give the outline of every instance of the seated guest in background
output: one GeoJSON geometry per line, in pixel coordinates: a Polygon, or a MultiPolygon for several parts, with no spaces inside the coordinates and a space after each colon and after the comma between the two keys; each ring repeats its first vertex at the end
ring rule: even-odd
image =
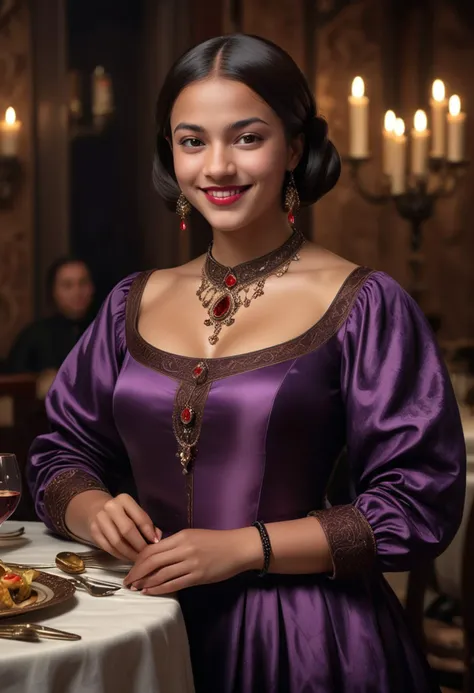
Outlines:
{"type": "Polygon", "coordinates": [[[92,320],[91,310],[94,293],[94,286],[89,269],[83,261],[69,257],[56,260],[48,270],[47,279],[47,289],[48,297],[54,307],[54,315],[41,319],[25,327],[18,337],[12,348],[8,358],[7,369],[9,373],[41,373],[45,371],[57,371],[68,354],[92,320]]]}

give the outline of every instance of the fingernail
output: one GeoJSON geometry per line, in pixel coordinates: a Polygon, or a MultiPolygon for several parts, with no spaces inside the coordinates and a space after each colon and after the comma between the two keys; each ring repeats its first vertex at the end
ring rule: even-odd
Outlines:
{"type": "Polygon", "coordinates": [[[146,595],[148,594],[148,590],[147,589],[143,589],[142,591],[141,589],[141,594],[146,595]]]}
{"type": "Polygon", "coordinates": [[[160,539],[159,538],[155,536],[153,542],[154,543],[159,543],[160,541],[160,539]]]}
{"type": "Polygon", "coordinates": [[[138,588],[133,585],[130,588],[131,591],[138,591],[138,588]]]}

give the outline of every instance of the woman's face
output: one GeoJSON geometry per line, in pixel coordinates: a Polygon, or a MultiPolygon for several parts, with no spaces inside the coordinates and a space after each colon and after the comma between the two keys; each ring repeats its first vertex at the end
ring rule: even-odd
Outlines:
{"type": "Polygon", "coordinates": [[[225,231],[241,228],[250,224],[270,211],[281,210],[281,192],[285,171],[293,169],[298,162],[300,148],[297,143],[289,146],[281,121],[268,104],[243,83],[216,77],[193,83],[184,89],[175,102],[171,115],[172,145],[175,171],[179,186],[189,202],[201,212],[214,229],[225,231]]]}
{"type": "Polygon", "coordinates": [[[71,319],[81,319],[86,315],[91,305],[94,293],[94,286],[87,266],[81,262],[72,262],[61,266],[57,272],[53,289],[53,299],[59,312],[71,319]]]}

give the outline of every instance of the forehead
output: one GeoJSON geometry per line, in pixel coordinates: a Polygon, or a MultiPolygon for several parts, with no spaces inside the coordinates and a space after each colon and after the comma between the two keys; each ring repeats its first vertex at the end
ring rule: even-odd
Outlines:
{"type": "Polygon", "coordinates": [[[87,267],[83,263],[79,262],[75,262],[66,264],[60,267],[56,275],[56,280],[62,280],[90,274],[89,273],[87,267]]]}
{"type": "Polygon", "coordinates": [[[180,122],[190,123],[206,127],[206,124],[214,126],[226,126],[233,122],[251,117],[260,117],[271,125],[279,122],[277,116],[268,104],[256,93],[243,83],[219,77],[215,77],[191,83],[181,92],[175,102],[171,114],[171,130],[180,122]]]}

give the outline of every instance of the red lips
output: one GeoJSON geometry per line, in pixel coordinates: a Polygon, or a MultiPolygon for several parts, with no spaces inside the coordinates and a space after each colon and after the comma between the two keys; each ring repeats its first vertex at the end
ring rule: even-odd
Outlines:
{"type": "Polygon", "coordinates": [[[228,206],[233,204],[242,198],[245,193],[249,190],[251,186],[213,186],[202,189],[208,201],[217,206],[228,206]]]}

